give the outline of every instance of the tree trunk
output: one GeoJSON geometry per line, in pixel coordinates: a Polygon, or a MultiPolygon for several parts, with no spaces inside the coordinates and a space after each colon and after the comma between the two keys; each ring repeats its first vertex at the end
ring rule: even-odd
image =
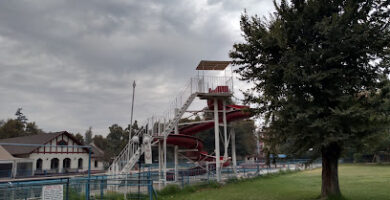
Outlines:
{"type": "Polygon", "coordinates": [[[341,148],[339,144],[335,143],[332,143],[327,146],[322,148],[322,184],[321,195],[323,198],[330,197],[336,197],[341,196],[340,187],[339,189],[338,172],[338,160],[340,156],[341,150],[341,148]]]}

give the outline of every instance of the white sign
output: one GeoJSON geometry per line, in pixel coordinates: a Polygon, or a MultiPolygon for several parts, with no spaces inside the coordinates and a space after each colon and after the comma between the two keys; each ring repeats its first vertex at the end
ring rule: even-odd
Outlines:
{"type": "Polygon", "coordinates": [[[63,200],[63,185],[46,185],[42,187],[42,200],[63,200]]]}

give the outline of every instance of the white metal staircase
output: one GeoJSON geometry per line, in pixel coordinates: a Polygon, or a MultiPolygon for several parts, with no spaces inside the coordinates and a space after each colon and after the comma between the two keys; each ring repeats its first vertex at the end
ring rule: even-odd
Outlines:
{"type": "MultiPolygon", "coordinates": [[[[144,152],[144,148],[138,146],[133,139],[132,139],[115,159],[111,165],[109,169],[109,174],[125,174],[129,172],[135,165],[139,159],[144,152]]],[[[160,135],[165,137],[171,133],[176,125],[182,117],[185,112],[191,104],[197,95],[196,91],[195,93],[191,94],[178,111],[172,120],[169,120],[168,124],[164,127],[164,131],[160,135]]],[[[153,132],[150,136],[153,142],[153,132]]],[[[138,133],[134,136],[138,137],[138,133]]]]}
{"type": "MultiPolygon", "coordinates": [[[[209,88],[214,88],[221,85],[229,85],[229,88],[232,88],[233,84],[231,78],[228,79],[219,77],[204,77],[199,77],[191,78],[184,89],[179,94],[170,105],[167,112],[163,118],[163,125],[162,132],[158,131],[157,134],[154,131],[154,124],[153,120],[149,121],[148,119],[147,123],[143,124],[143,128],[133,137],[119,154],[114,160],[109,168],[108,173],[112,175],[128,174],[135,165],[144,151],[143,147],[139,147],[139,145],[133,138],[141,133],[142,130],[144,133],[149,135],[152,141],[155,139],[154,136],[162,136],[167,137],[171,133],[195,98],[198,94],[207,92],[209,88]],[[151,128],[153,130],[146,130],[151,128]],[[148,123],[153,122],[150,124],[148,123]]],[[[142,144],[142,140],[138,142],[142,144]]],[[[158,121],[160,127],[160,122],[162,121],[158,121]]]]}

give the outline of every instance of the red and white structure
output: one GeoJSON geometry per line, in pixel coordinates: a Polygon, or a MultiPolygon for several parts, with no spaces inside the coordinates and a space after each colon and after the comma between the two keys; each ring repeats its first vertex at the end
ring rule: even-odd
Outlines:
{"type": "Polygon", "coordinates": [[[148,139],[158,150],[158,155],[159,171],[162,176],[160,180],[164,184],[168,181],[177,181],[178,173],[178,158],[182,157],[196,165],[197,173],[204,173],[209,170],[215,171],[215,175],[217,181],[221,181],[221,168],[229,164],[232,159],[233,168],[236,169],[235,142],[234,130],[228,131],[228,122],[241,119],[247,118],[251,116],[248,112],[244,112],[245,106],[231,105],[226,104],[233,93],[233,77],[226,75],[226,69],[230,62],[228,61],[201,61],[197,67],[198,75],[190,80],[185,87],[173,101],[166,112],[161,116],[154,116],[150,118],[142,125],[143,129],[135,136],[130,140],[128,144],[115,159],[109,168],[108,173],[112,175],[121,175],[126,176],[130,172],[146,149],[145,141],[138,141],[138,135],[142,135],[148,139]],[[180,119],[187,114],[194,111],[187,110],[196,98],[207,101],[207,108],[198,112],[212,113],[214,119],[187,123],[180,123],[180,119]],[[215,149],[213,153],[208,153],[203,150],[203,141],[193,136],[198,133],[210,129],[214,129],[214,133],[215,143],[215,149]],[[174,164],[174,173],[168,173],[167,168],[167,146],[173,146],[174,164]],[[225,154],[220,156],[220,136],[222,141],[225,154]],[[231,143],[232,158],[228,156],[228,148],[231,143]],[[205,74],[212,71],[219,76],[212,76],[205,74]]]}

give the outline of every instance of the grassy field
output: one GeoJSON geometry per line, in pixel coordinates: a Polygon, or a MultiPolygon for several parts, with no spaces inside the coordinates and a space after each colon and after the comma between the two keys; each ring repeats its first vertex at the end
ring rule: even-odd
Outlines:
{"type": "MultiPolygon", "coordinates": [[[[267,177],[262,177],[247,181],[235,183],[230,183],[218,188],[210,189],[198,189],[195,191],[185,191],[172,195],[163,195],[158,199],[205,200],[259,200],[305,200],[318,199],[321,188],[321,168],[309,171],[299,172],[267,177]]],[[[341,190],[344,197],[349,200],[390,200],[390,165],[341,165],[339,169],[340,183],[341,190]]]]}

